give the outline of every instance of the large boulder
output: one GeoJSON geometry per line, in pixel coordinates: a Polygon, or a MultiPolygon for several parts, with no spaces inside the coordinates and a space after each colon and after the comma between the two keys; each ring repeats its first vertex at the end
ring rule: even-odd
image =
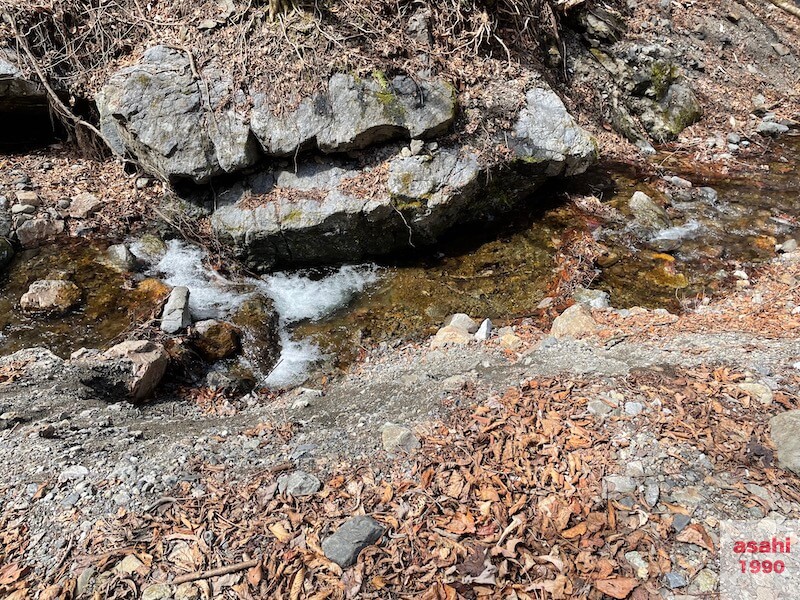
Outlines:
{"type": "Polygon", "coordinates": [[[464,144],[430,149],[415,155],[401,154],[365,168],[338,158],[302,163],[295,169],[279,169],[255,175],[218,194],[221,206],[212,216],[212,228],[221,239],[230,242],[250,268],[262,271],[281,266],[357,260],[406,248],[434,243],[445,231],[460,223],[475,222],[513,208],[551,176],[580,174],[597,158],[594,139],[576,124],[556,94],[543,86],[528,92],[513,130],[504,133],[497,143],[509,143],[508,158],[487,164],[476,151],[464,144]]]}
{"type": "Polygon", "coordinates": [[[14,53],[7,49],[0,48],[0,114],[5,113],[16,114],[34,112],[39,113],[48,111],[48,103],[46,93],[42,86],[24,77],[18,66],[18,60],[14,53]]]}
{"type": "Polygon", "coordinates": [[[103,352],[92,350],[82,349],[72,355],[71,364],[80,370],[82,383],[93,390],[106,400],[115,401],[128,399],[136,401],[148,398],[159,384],[166,370],[169,360],[168,353],[161,344],[146,340],[135,340],[121,343],[103,352]]]}

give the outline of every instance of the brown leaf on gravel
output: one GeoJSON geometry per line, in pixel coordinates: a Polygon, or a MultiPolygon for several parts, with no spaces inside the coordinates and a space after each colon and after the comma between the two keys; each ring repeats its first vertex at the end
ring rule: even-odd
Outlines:
{"type": "Polygon", "coordinates": [[[691,544],[701,547],[713,552],[714,548],[713,542],[703,526],[700,524],[690,524],[677,535],[676,540],[680,542],[691,544]]]}
{"type": "Polygon", "coordinates": [[[601,580],[595,582],[595,586],[598,590],[607,595],[619,600],[626,599],[638,584],[638,580],[633,578],[619,577],[614,578],[601,580]]]}

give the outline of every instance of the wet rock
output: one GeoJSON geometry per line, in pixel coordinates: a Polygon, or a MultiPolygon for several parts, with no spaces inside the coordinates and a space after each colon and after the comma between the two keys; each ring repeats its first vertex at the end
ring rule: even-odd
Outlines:
{"type": "Polygon", "coordinates": [[[223,359],[237,353],[240,349],[241,335],[239,329],[229,323],[216,320],[207,320],[198,322],[194,326],[195,336],[192,341],[193,345],[205,360],[212,362],[223,359]]]}
{"type": "Polygon", "coordinates": [[[344,522],[335,533],[322,542],[322,550],[326,557],[343,568],[349,567],[356,563],[358,556],[363,549],[379,540],[384,532],[384,527],[370,516],[356,516],[344,522]]]}
{"type": "Polygon", "coordinates": [[[0,237],[0,273],[10,263],[13,258],[15,254],[14,248],[10,242],[4,237],[0,237]]]}
{"type": "Polygon", "coordinates": [[[73,282],[62,280],[38,280],[31,284],[28,290],[20,300],[20,306],[25,312],[41,313],[59,315],[67,313],[79,303],[82,295],[80,290],[73,282]]]}
{"type": "Polygon", "coordinates": [[[35,248],[63,233],[65,228],[64,221],[59,219],[51,219],[46,216],[31,219],[18,226],[16,230],[16,236],[23,248],[35,248]]]}
{"type": "Polygon", "coordinates": [[[322,485],[318,478],[303,471],[298,470],[289,474],[283,475],[278,478],[278,491],[289,496],[298,497],[313,495],[321,489],[322,485]]]}
{"type": "Polygon", "coordinates": [[[142,400],[150,396],[161,381],[169,361],[168,354],[161,344],[145,340],[123,342],[101,353],[95,350],[82,349],[72,355],[70,362],[81,370],[81,382],[100,394],[105,400],[116,401],[127,399],[142,400]]]}
{"type": "Polygon", "coordinates": [[[400,425],[392,423],[386,423],[381,429],[381,436],[383,447],[388,453],[392,454],[399,450],[403,452],[408,453],[420,447],[420,442],[410,428],[400,425]]]}
{"type": "Polygon", "coordinates": [[[471,334],[475,334],[479,327],[478,323],[476,322],[467,315],[462,313],[457,313],[447,318],[444,324],[445,327],[449,326],[461,329],[471,334]]]}
{"type": "Polygon", "coordinates": [[[493,329],[493,325],[490,319],[484,319],[473,337],[478,341],[487,341],[490,337],[493,329]]]}
{"type": "Polygon", "coordinates": [[[281,348],[279,325],[279,317],[271,300],[262,296],[254,296],[245,300],[231,319],[236,326],[240,328],[242,341],[241,346],[245,358],[253,365],[254,369],[262,373],[269,373],[277,362],[280,356],[281,348]]]}
{"type": "Polygon", "coordinates": [[[778,414],[770,420],[770,436],[777,450],[779,465],[800,475],[800,410],[793,410],[778,414]]]}
{"type": "Polygon", "coordinates": [[[450,345],[464,345],[468,344],[473,340],[473,336],[467,331],[459,327],[451,326],[445,326],[438,330],[431,343],[431,348],[438,348],[450,345]]]}
{"type": "Polygon", "coordinates": [[[646,193],[637,190],[633,195],[629,202],[629,207],[637,224],[641,227],[653,231],[669,228],[672,224],[665,210],[657,204],[646,193]]]}
{"type": "Polygon", "coordinates": [[[116,244],[111,246],[106,250],[104,263],[121,272],[131,272],[135,270],[137,266],[137,260],[135,256],[125,244],[116,244]]]}
{"type": "Polygon", "coordinates": [[[189,289],[179,285],[172,290],[163,310],[161,322],[161,328],[165,333],[174,334],[182,330],[191,325],[191,317],[189,309],[189,289]]]}
{"type": "Polygon", "coordinates": [[[571,337],[577,339],[596,333],[599,327],[593,318],[589,309],[584,304],[575,304],[567,309],[553,321],[550,334],[556,338],[571,337]]]}

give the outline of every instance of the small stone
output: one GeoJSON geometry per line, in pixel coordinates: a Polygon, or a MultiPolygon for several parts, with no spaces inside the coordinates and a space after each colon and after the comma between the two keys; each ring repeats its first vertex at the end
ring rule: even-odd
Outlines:
{"type": "Polygon", "coordinates": [[[17,226],[16,233],[17,238],[23,248],[34,248],[64,232],[65,225],[63,220],[52,220],[46,217],[37,217],[29,220],[17,226]]]}
{"type": "Polygon", "coordinates": [[[604,496],[617,495],[621,495],[633,493],[637,488],[637,482],[631,477],[619,475],[610,475],[603,478],[603,487],[605,492],[604,496]]]}
{"type": "Polygon", "coordinates": [[[411,149],[408,147],[404,147],[401,149],[400,156],[403,158],[410,158],[412,155],[411,149]]]}
{"type": "Polygon", "coordinates": [[[69,216],[73,218],[84,219],[90,217],[100,209],[104,202],[91,193],[86,192],[75,195],[72,199],[68,211],[69,216]]]}
{"type": "Polygon", "coordinates": [[[762,121],[756,129],[757,133],[768,136],[776,136],[787,133],[789,130],[788,126],[776,122],[762,121]]]}
{"type": "Polygon", "coordinates": [[[62,280],[39,280],[34,282],[20,300],[20,307],[27,312],[55,314],[65,314],[77,305],[81,299],[81,291],[73,282],[62,280]]]}
{"type": "Polygon", "coordinates": [[[41,201],[37,193],[33,191],[18,191],[15,193],[16,199],[18,204],[27,205],[38,207],[41,205],[41,201]]]}
{"type": "Polygon", "coordinates": [[[456,313],[447,318],[444,324],[445,327],[449,326],[462,329],[471,334],[475,334],[479,327],[478,323],[467,315],[462,313],[456,313]]]}
{"type": "Polygon", "coordinates": [[[738,133],[732,132],[730,132],[727,136],[727,142],[731,144],[735,144],[738,145],[741,141],[741,137],[738,133]]]}
{"type": "Polygon", "coordinates": [[[363,549],[379,540],[384,532],[384,527],[375,520],[367,516],[356,516],[344,522],[335,533],[322,542],[322,550],[326,557],[343,568],[349,567],[356,563],[358,556],[363,549]]]}
{"type": "Polygon", "coordinates": [[[556,338],[571,337],[578,339],[593,334],[597,332],[599,328],[592,316],[590,311],[584,304],[575,304],[567,309],[553,321],[550,334],[556,338]]]}
{"type": "Polygon", "coordinates": [[[645,487],[645,501],[651,508],[656,506],[658,502],[660,495],[660,489],[658,483],[648,483],[645,487]]]}
{"type": "Polygon", "coordinates": [[[789,253],[794,252],[798,249],[798,244],[795,239],[789,238],[779,246],[779,250],[784,253],[789,253]]]}
{"type": "Polygon", "coordinates": [[[135,182],[135,186],[137,190],[142,190],[148,188],[152,183],[152,179],[148,177],[138,177],[135,182]]]}
{"type": "Polygon", "coordinates": [[[717,588],[719,579],[717,575],[713,570],[706,568],[700,571],[695,577],[688,590],[690,594],[712,594],[717,588]]]}
{"type": "Polygon", "coordinates": [[[604,416],[609,414],[613,411],[613,407],[603,400],[599,399],[595,399],[588,402],[588,411],[592,414],[596,416],[604,416]]]}
{"type": "Polygon", "coordinates": [[[303,471],[298,470],[290,474],[283,475],[277,479],[278,491],[282,494],[294,497],[300,497],[312,495],[318,492],[322,486],[320,480],[316,477],[303,471]]]}
{"type": "Polygon", "coordinates": [[[28,204],[16,204],[11,207],[11,214],[14,215],[23,214],[27,214],[31,215],[36,213],[36,207],[32,205],[28,204]]]}
{"type": "Polygon", "coordinates": [[[625,468],[625,474],[630,477],[637,478],[641,478],[645,475],[643,462],[638,460],[636,461],[632,461],[627,464],[625,468]]]}
{"type": "Polygon", "coordinates": [[[388,453],[392,454],[399,450],[408,453],[420,447],[420,442],[410,428],[396,424],[387,422],[381,429],[381,435],[383,447],[388,453]]]}
{"type": "Polygon", "coordinates": [[[637,416],[643,412],[645,407],[642,403],[638,402],[626,402],[624,406],[624,410],[627,415],[633,416],[637,416]]]}
{"type": "Polygon", "coordinates": [[[211,19],[204,19],[198,24],[197,28],[202,31],[203,30],[210,30],[216,28],[218,25],[218,21],[211,19]]]}
{"type": "Polygon", "coordinates": [[[675,589],[684,587],[688,584],[685,576],[679,573],[675,572],[668,572],[664,577],[664,581],[666,586],[670,589],[675,589]]]}
{"type": "Polygon", "coordinates": [[[163,311],[161,323],[161,328],[165,333],[174,334],[191,325],[191,318],[189,310],[189,290],[187,287],[179,286],[172,289],[163,311]]]}
{"type": "Polygon", "coordinates": [[[640,191],[635,191],[629,202],[629,208],[637,224],[641,227],[651,230],[656,230],[667,229],[673,225],[665,210],[646,194],[640,191]]]}
{"type": "Polygon", "coordinates": [[[772,390],[762,383],[750,382],[740,383],[738,387],[743,391],[763,405],[768,406],[772,404],[774,396],[772,390]]]}
{"type": "Polygon", "coordinates": [[[733,276],[737,279],[742,280],[749,280],[749,276],[748,275],[745,271],[741,270],[736,270],[733,272],[733,276]]]}
{"type": "Polygon", "coordinates": [[[431,343],[431,348],[440,348],[449,345],[465,345],[470,343],[474,338],[469,332],[459,327],[445,326],[438,330],[431,343]]]}
{"type": "Polygon", "coordinates": [[[506,334],[499,337],[499,343],[501,347],[510,350],[515,351],[519,351],[524,345],[524,344],[521,338],[514,334],[506,334]]]}
{"type": "Polygon", "coordinates": [[[625,553],[625,558],[634,569],[637,578],[643,580],[647,579],[649,575],[649,564],[642,556],[640,552],[633,551],[625,553]]]}
{"type": "Polygon", "coordinates": [[[477,341],[487,341],[490,337],[493,329],[493,325],[490,319],[485,319],[481,324],[478,329],[474,336],[477,341]]]}
{"type": "Polygon", "coordinates": [[[423,150],[425,146],[425,142],[419,139],[411,140],[409,147],[412,155],[413,156],[419,155],[423,150]]]}
{"type": "Polygon", "coordinates": [[[790,54],[791,52],[789,48],[785,45],[781,43],[774,43],[771,45],[776,54],[782,57],[790,54]]]}
{"type": "Polygon", "coordinates": [[[672,525],[673,530],[677,533],[679,533],[691,522],[691,517],[687,515],[680,513],[674,514],[672,525]]]}
{"type": "Polygon", "coordinates": [[[677,176],[671,176],[665,177],[665,181],[679,188],[689,189],[693,187],[692,182],[677,176]]]}
{"type": "Polygon", "coordinates": [[[96,572],[96,568],[89,566],[83,570],[77,579],[76,584],[75,596],[80,597],[87,591],[92,579],[96,572]]]}
{"type": "Polygon", "coordinates": [[[192,583],[183,583],[176,588],[175,595],[175,600],[198,600],[202,597],[199,588],[192,583]]]}
{"type": "Polygon", "coordinates": [[[88,469],[81,465],[73,465],[68,467],[61,472],[59,476],[59,482],[78,480],[84,479],[89,473],[88,469]]]}

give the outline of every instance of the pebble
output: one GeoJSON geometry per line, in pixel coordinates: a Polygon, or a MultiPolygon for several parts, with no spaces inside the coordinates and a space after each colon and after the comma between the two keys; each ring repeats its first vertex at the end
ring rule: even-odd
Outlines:
{"type": "Polygon", "coordinates": [[[771,405],[773,401],[774,395],[771,389],[762,383],[752,382],[746,382],[738,385],[740,389],[765,406],[771,405]]]}
{"type": "Polygon", "coordinates": [[[596,416],[604,416],[609,414],[613,411],[613,407],[612,407],[606,402],[600,399],[596,399],[588,402],[588,411],[592,414],[596,416]]]}
{"type": "Polygon", "coordinates": [[[669,572],[664,576],[664,580],[665,584],[669,589],[673,589],[685,587],[687,585],[687,581],[685,576],[679,573],[675,572],[669,572]]]}
{"type": "Polygon", "coordinates": [[[425,146],[424,140],[416,139],[411,140],[409,148],[413,156],[419,155],[423,150],[425,146]]]}
{"type": "Polygon", "coordinates": [[[624,554],[625,558],[632,567],[634,568],[637,579],[646,580],[649,575],[649,564],[643,557],[640,552],[635,551],[631,551],[624,554]]]}
{"type": "Polygon", "coordinates": [[[391,454],[398,450],[406,452],[410,452],[420,447],[419,441],[411,429],[402,425],[387,422],[381,429],[381,437],[383,446],[386,451],[391,454]]]}
{"type": "Polygon", "coordinates": [[[660,489],[658,483],[648,483],[645,488],[645,501],[651,508],[656,506],[658,502],[660,495],[660,489]]]}
{"type": "Polygon", "coordinates": [[[74,480],[80,480],[86,477],[89,472],[87,468],[80,465],[72,465],[63,470],[59,476],[59,482],[62,482],[74,480]]]}
{"type": "Polygon", "coordinates": [[[638,402],[625,402],[624,409],[626,414],[632,416],[636,416],[642,413],[645,407],[642,403],[638,402]]]}
{"type": "Polygon", "coordinates": [[[637,488],[637,482],[631,477],[619,475],[611,475],[603,477],[603,486],[607,496],[614,494],[626,494],[633,493],[637,488]]]}
{"type": "Polygon", "coordinates": [[[493,325],[490,319],[485,319],[481,324],[478,329],[474,336],[477,341],[487,341],[491,335],[493,329],[493,325]]]}
{"type": "Polygon", "coordinates": [[[457,313],[450,316],[444,323],[444,327],[454,327],[465,331],[470,334],[474,334],[478,331],[479,327],[478,323],[464,313],[457,313]]]}
{"type": "Polygon", "coordinates": [[[704,568],[695,577],[690,586],[688,591],[692,594],[709,594],[714,592],[717,587],[719,579],[717,574],[712,569],[704,568]]]}
{"type": "Polygon", "coordinates": [[[673,519],[672,525],[673,529],[676,533],[680,533],[691,521],[691,517],[687,515],[680,513],[676,513],[673,519]]]}
{"type": "Polygon", "coordinates": [[[290,474],[286,474],[279,477],[277,482],[279,493],[294,497],[300,497],[312,495],[316,493],[321,489],[322,485],[321,481],[315,476],[300,470],[290,474]]]}

